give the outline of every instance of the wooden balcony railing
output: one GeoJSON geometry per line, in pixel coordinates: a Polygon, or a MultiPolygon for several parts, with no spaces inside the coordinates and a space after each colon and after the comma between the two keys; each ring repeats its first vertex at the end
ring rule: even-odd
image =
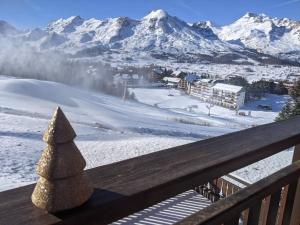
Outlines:
{"type": "Polygon", "coordinates": [[[73,225],[80,224],[95,224],[100,225],[110,223],[146,208],[205,183],[214,181],[229,173],[277,153],[291,147],[296,146],[293,164],[256,183],[243,188],[180,222],[179,224],[238,224],[241,212],[248,209],[247,219],[244,223],[249,225],[261,223],[269,225],[278,224],[281,219],[281,224],[299,225],[300,189],[297,185],[300,174],[300,147],[300,116],[289,120],[269,124],[181,146],[103,166],[85,171],[94,186],[94,193],[89,201],[80,207],[54,214],[49,214],[33,205],[30,198],[33,191],[34,184],[6,191],[0,193],[0,225],[21,225],[25,224],[34,225],[67,224],[73,225]],[[262,215],[267,215],[265,219],[262,215]]]}
{"type": "MultiPolygon", "coordinates": [[[[288,185],[289,190],[285,202],[285,206],[283,210],[283,219],[280,223],[286,225],[290,224],[292,215],[292,211],[299,177],[300,177],[300,160],[291,165],[252,185],[251,185],[244,189],[212,205],[207,207],[187,218],[175,224],[184,225],[188,224],[191,225],[195,224],[208,225],[219,225],[223,224],[227,225],[236,225],[240,224],[241,214],[243,211],[249,209],[248,217],[244,224],[263,224],[272,225],[279,224],[279,217],[278,211],[280,204],[282,188],[288,185]],[[268,196],[270,196],[269,205],[266,215],[266,222],[262,221],[261,210],[262,200],[268,196]]],[[[298,212],[299,214],[299,208],[297,208],[298,212]]]]}

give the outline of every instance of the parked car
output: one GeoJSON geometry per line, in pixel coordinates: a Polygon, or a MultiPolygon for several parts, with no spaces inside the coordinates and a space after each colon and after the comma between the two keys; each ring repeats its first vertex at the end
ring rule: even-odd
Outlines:
{"type": "Polygon", "coordinates": [[[267,110],[269,111],[272,110],[272,106],[268,105],[261,105],[261,104],[257,106],[258,109],[267,110]]]}

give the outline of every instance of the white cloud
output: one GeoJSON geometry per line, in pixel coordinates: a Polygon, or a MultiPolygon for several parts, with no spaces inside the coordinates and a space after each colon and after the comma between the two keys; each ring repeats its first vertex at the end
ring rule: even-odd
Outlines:
{"type": "Polygon", "coordinates": [[[300,0],[291,0],[287,1],[280,3],[274,6],[276,7],[280,7],[292,4],[297,3],[299,2],[300,4],[300,0]]]}
{"type": "Polygon", "coordinates": [[[187,1],[183,0],[178,0],[177,3],[177,4],[183,8],[184,8],[190,12],[198,16],[202,16],[200,12],[188,4],[187,1]]]}

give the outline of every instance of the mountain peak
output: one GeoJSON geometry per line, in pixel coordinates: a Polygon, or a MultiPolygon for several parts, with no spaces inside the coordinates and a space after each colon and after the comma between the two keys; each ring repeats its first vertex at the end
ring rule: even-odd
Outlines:
{"type": "Polygon", "coordinates": [[[80,22],[84,21],[84,19],[78,15],[76,16],[72,16],[66,19],[66,21],[68,21],[74,23],[82,23],[80,22]]]}
{"type": "Polygon", "coordinates": [[[270,19],[271,18],[266,15],[267,14],[261,13],[257,14],[257,13],[248,12],[241,18],[246,19],[250,19],[250,18],[262,20],[266,19],[270,19]]]}
{"type": "Polygon", "coordinates": [[[257,17],[258,15],[258,14],[250,12],[248,12],[242,17],[246,18],[257,17]]]}
{"type": "Polygon", "coordinates": [[[64,20],[63,18],[62,18],[49,24],[48,29],[49,31],[53,31],[58,33],[65,32],[73,32],[75,29],[75,27],[80,26],[84,21],[84,19],[79,16],[72,16],[64,20]]]}
{"type": "Polygon", "coordinates": [[[170,15],[167,12],[161,9],[156,10],[152,11],[148,14],[148,15],[143,18],[145,19],[162,19],[167,17],[170,15]]]}
{"type": "Polygon", "coordinates": [[[193,24],[191,25],[203,28],[210,28],[217,27],[217,25],[216,25],[212,22],[208,20],[206,21],[200,21],[193,24]]]}

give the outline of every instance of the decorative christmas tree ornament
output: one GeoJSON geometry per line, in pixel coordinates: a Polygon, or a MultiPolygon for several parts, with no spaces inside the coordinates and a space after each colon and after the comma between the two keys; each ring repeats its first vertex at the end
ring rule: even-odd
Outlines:
{"type": "Polygon", "coordinates": [[[92,195],[93,191],[87,178],[84,173],[84,169],[86,163],[83,157],[73,141],[76,135],[72,127],[61,109],[58,107],[55,112],[44,135],[43,139],[47,144],[47,145],[38,163],[37,172],[40,177],[35,187],[32,197],[32,202],[38,207],[52,213],[77,207],[85,203],[92,195]]]}

